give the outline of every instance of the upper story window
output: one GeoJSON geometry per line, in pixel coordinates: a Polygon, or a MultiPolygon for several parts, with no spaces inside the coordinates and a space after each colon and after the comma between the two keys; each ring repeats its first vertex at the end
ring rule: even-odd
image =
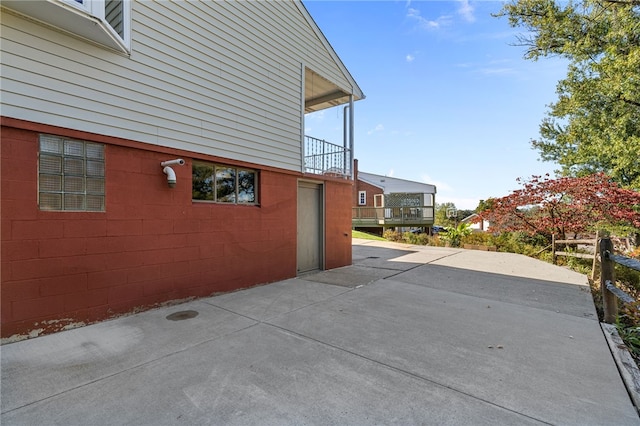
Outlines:
{"type": "Polygon", "coordinates": [[[2,5],[28,16],[34,18],[43,23],[76,35],[124,53],[129,53],[130,46],[131,6],[131,0],[57,0],[39,1],[3,0],[2,5]]]}
{"type": "Polygon", "coordinates": [[[202,201],[211,201],[223,203],[246,204],[258,204],[257,192],[258,173],[254,170],[233,167],[203,162],[194,161],[192,168],[192,199],[202,201]]]}
{"type": "Polygon", "coordinates": [[[375,194],[374,197],[374,207],[378,208],[380,207],[384,207],[384,195],[382,194],[375,194]]]}
{"type": "Polygon", "coordinates": [[[39,147],[38,202],[41,210],[67,211],[105,211],[105,178],[104,145],[96,143],[68,139],[50,135],[41,135],[39,147]]]}
{"type": "Polygon", "coordinates": [[[124,41],[125,39],[125,4],[124,0],[72,0],[76,3],[84,8],[89,13],[100,19],[104,19],[120,38],[124,41]]]}
{"type": "Polygon", "coordinates": [[[359,191],[358,198],[358,204],[361,205],[366,205],[366,191],[359,191]]]}

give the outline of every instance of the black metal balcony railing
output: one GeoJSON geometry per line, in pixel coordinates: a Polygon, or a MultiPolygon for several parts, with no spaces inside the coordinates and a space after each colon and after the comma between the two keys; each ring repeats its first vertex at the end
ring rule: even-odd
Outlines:
{"type": "Polygon", "coordinates": [[[348,148],[309,136],[305,136],[304,143],[304,171],[307,173],[343,176],[347,177],[351,175],[351,154],[348,148]]]}
{"type": "Polygon", "coordinates": [[[434,222],[434,208],[430,206],[425,206],[421,207],[356,207],[352,208],[352,224],[355,226],[421,226],[432,225],[434,222]]]}

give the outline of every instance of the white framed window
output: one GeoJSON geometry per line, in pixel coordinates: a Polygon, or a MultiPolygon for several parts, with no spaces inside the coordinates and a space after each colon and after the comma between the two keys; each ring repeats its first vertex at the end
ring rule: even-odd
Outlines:
{"type": "Polygon", "coordinates": [[[76,140],[50,135],[40,135],[39,146],[38,171],[38,203],[41,210],[58,211],[92,211],[101,212],[105,211],[105,167],[104,144],[76,140]]]}
{"type": "Polygon", "coordinates": [[[258,204],[258,193],[257,189],[258,181],[258,172],[253,170],[197,161],[192,162],[192,200],[197,201],[209,201],[221,203],[244,204],[258,204]]]}
{"type": "Polygon", "coordinates": [[[384,207],[384,195],[382,194],[375,194],[374,197],[374,207],[378,208],[379,207],[384,207]]]}
{"type": "Polygon", "coordinates": [[[78,7],[79,7],[94,17],[102,21],[104,25],[104,30],[110,32],[112,36],[118,37],[128,49],[130,44],[130,0],[61,0],[78,7]]]}
{"type": "Polygon", "coordinates": [[[360,206],[366,205],[366,191],[359,191],[358,196],[358,205],[362,205],[360,206]]]}

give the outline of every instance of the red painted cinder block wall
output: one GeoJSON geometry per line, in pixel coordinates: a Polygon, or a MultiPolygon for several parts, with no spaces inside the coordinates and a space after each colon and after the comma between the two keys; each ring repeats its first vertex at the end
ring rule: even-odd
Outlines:
{"type": "Polygon", "coordinates": [[[352,255],[351,236],[352,218],[351,197],[353,185],[350,180],[345,180],[341,181],[331,181],[325,182],[325,248],[325,265],[326,269],[331,269],[352,264],[352,255]]]}
{"type": "MultiPolygon", "coordinates": [[[[260,206],[229,205],[191,202],[191,166],[193,154],[80,132],[40,125],[3,119],[1,138],[1,256],[1,307],[2,337],[32,332],[45,333],[104,319],[168,301],[210,295],[296,276],[296,204],[298,175],[291,173],[199,155],[197,159],[259,169],[260,206]],[[106,211],[102,213],[40,211],[37,204],[37,161],[39,132],[105,143],[106,185],[106,211]],[[177,177],[177,187],[169,188],[159,162],[177,157],[184,158],[188,164],[174,167],[177,177]]],[[[326,180],[326,215],[325,264],[329,268],[351,264],[351,181],[326,180]]]]}

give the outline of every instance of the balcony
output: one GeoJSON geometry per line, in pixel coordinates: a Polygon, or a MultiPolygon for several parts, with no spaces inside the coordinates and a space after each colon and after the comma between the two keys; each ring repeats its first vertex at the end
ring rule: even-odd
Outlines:
{"type": "Polygon", "coordinates": [[[352,227],[421,227],[434,225],[434,207],[430,206],[422,207],[356,207],[352,208],[352,227]]]}
{"type": "Polygon", "coordinates": [[[305,136],[304,141],[304,151],[303,155],[304,161],[303,167],[305,173],[336,176],[350,178],[351,176],[351,167],[352,161],[350,148],[331,143],[327,141],[309,136],[305,136]]]}

